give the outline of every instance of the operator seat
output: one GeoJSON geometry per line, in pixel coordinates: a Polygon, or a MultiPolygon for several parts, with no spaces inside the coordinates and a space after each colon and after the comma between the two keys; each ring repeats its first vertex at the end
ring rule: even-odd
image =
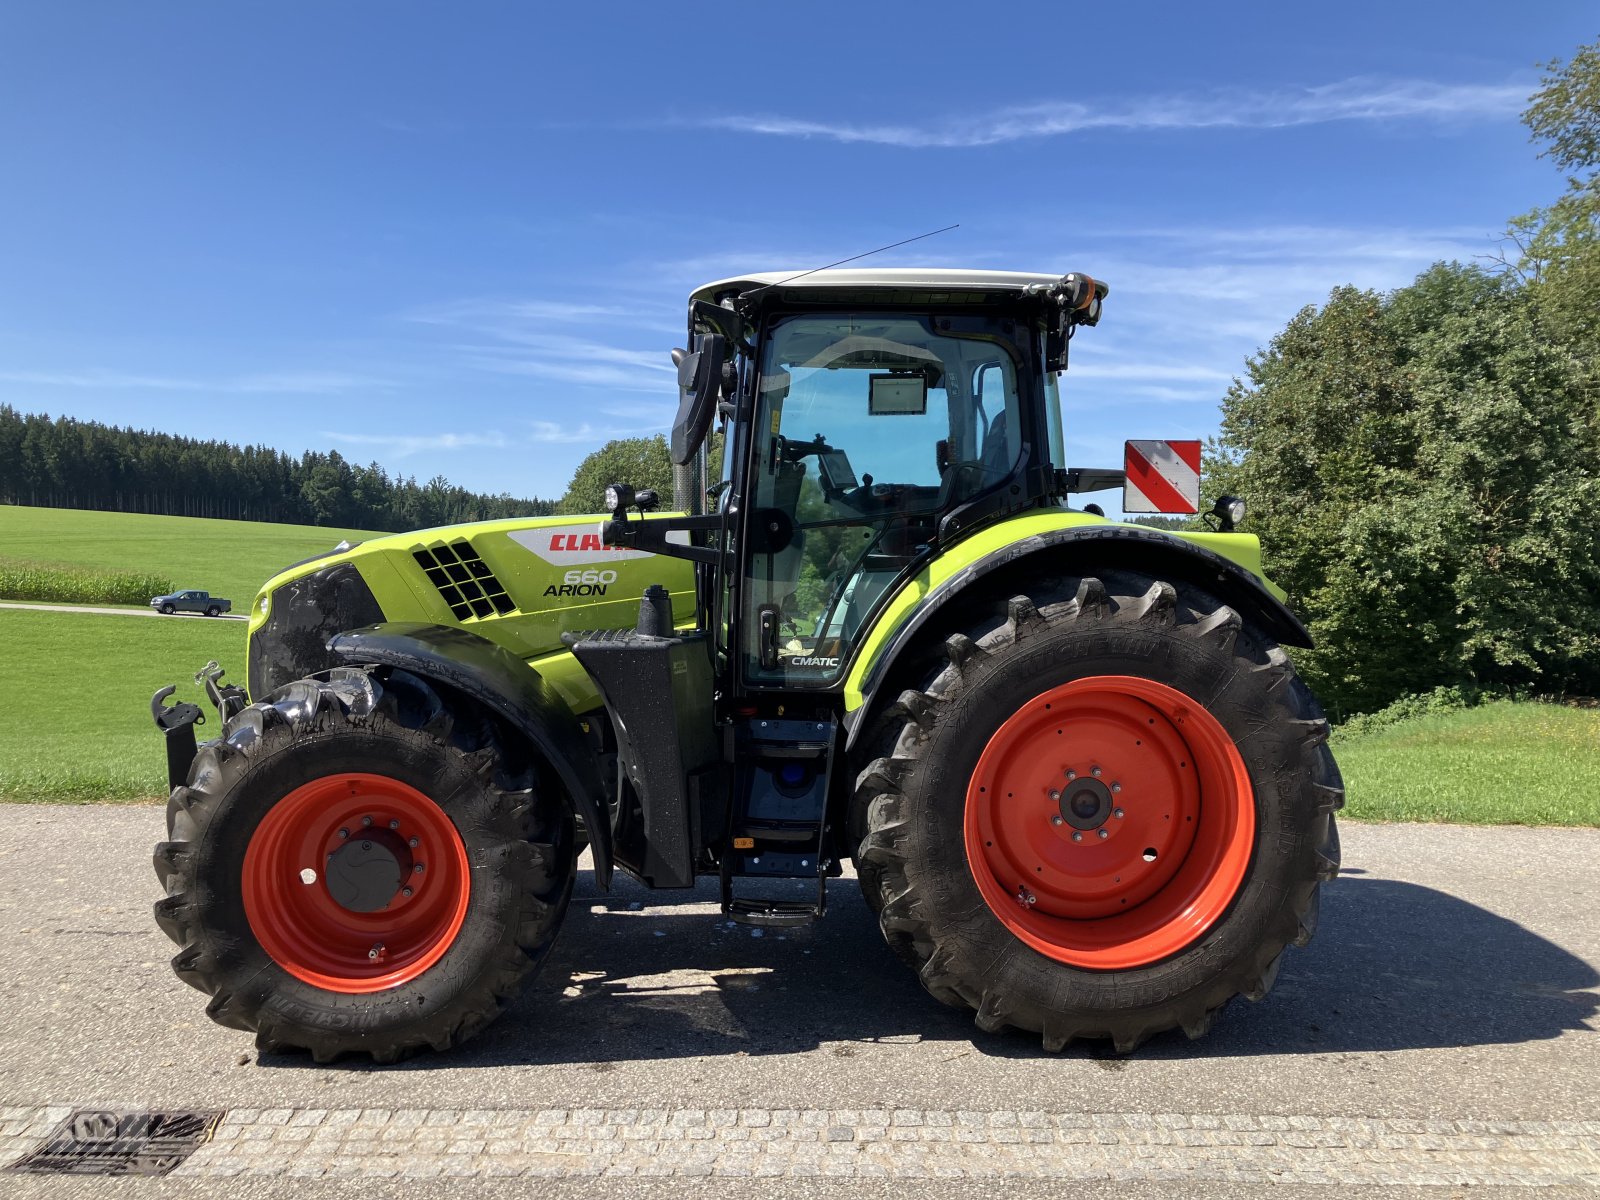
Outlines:
{"type": "Polygon", "coordinates": [[[993,419],[985,435],[982,450],[983,477],[981,486],[985,488],[1001,481],[1009,472],[1012,465],[1012,456],[1008,433],[1007,413],[1003,407],[993,419]]]}

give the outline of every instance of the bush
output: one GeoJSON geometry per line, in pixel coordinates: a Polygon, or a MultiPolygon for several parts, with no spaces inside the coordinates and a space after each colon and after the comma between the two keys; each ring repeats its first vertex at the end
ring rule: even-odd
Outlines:
{"type": "Polygon", "coordinates": [[[134,572],[72,567],[12,560],[0,562],[0,599],[53,603],[114,604],[145,605],[151,597],[173,591],[175,586],[172,580],[158,575],[134,572]]]}
{"type": "Polygon", "coordinates": [[[1376,711],[1355,716],[1338,727],[1335,736],[1339,738],[1353,737],[1378,732],[1414,718],[1451,712],[1475,706],[1484,698],[1472,691],[1458,687],[1438,687],[1430,692],[1405,696],[1376,711]]]}

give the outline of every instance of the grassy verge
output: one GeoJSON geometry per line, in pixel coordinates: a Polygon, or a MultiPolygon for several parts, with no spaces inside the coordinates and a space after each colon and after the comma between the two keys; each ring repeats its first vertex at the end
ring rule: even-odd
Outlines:
{"type": "Polygon", "coordinates": [[[245,612],[262,583],[289,564],[331,548],[342,539],[356,541],[379,535],[360,531],[306,526],[0,505],[0,547],[9,561],[22,560],[91,572],[135,572],[172,580],[173,587],[149,590],[133,603],[145,604],[151,595],[174,589],[199,588],[233,601],[235,612],[245,612]]]}
{"type": "Polygon", "coordinates": [[[1600,826],[1600,711],[1544,703],[1500,701],[1469,709],[1412,717],[1373,732],[1335,733],[1331,745],[1344,775],[1347,792],[1346,817],[1358,820],[1547,825],[1600,826]]]}
{"type": "MultiPolygon", "coordinates": [[[[191,675],[209,659],[216,658],[239,679],[244,672],[244,624],[198,620],[155,620],[139,617],[0,609],[0,800],[67,802],[127,801],[163,797],[166,792],[163,744],[149,717],[149,697],[160,686],[178,682],[180,698],[199,700],[191,675]]],[[[215,732],[215,725],[201,728],[202,737],[215,732]]]]}

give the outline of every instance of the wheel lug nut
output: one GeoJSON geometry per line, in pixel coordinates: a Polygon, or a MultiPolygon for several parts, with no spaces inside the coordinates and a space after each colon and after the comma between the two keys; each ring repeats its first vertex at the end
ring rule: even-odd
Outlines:
{"type": "Polygon", "coordinates": [[[338,832],[338,837],[342,840],[347,839],[350,835],[350,831],[346,828],[341,828],[338,832]]]}
{"type": "Polygon", "coordinates": [[[362,819],[362,825],[365,827],[370,827],[373,823],[373,818],[370,816],[364,816],[362,819]]]}
{"type": "Polygon", "coordinates": [[[1101,767],[1096,766],[1091,769],[1091,773],[1093,777],[1098,778],[1101,776],[1102,772],[1101,767]]]}
{"type": "Polygon", "coordinates": [[[1074,770],[1068,769],[1065,773],[1066,780],[1070,782],[1076,779],[1077,775],[1074,770]]]}
{"type": "Polygon", "coordinates": [[[1119,782],[1113,782],[1110,786],[1111,793],[1118,793],[1122,790],[1119,782]]]}
{"type": "Polygon", "coordinates": [[[400,821],[397,819],[391,819],[389,822],[389,828],[392,830],[398,830],[400,826],[400,821]]]}
{"type": "Polygon", "coordinates": [[[1104,839],[1108,837],[1108,830],[1102,828],[1097,831],[1097,838],[1104,839]]]}
{"type": "Polygon", "coordinates": [[[1060,802],[1061,794],[1058,790],[1052,789],[1048,791],[1048,798],[1053,802],[1060,802]]]}
{"type": "Polygon", "coordinates": [[[1072,841],[1077,842],[1082,842],[1082,831],[1075,831],[1072,835],[1072,841]]]}
{"type": "Polygon", "coordinates": [[[1064,818],[1058,813],[1056,814],[1052,814],[1050,818],[1052,825],[1059,826],[1064,824],[1064,818]]]}
{"type": "Polygon", "coordinates": [[[402,895],[408,898],[413,895],[413,889],[408,886],[402,889],[402,895]]]}
{"type": "Polygon", "coordinates": [[[1120,819],[1124,817],[1124,810],[1120,807],[1113,810],[1113,818],[1120,819]]]}
{"type": "Polygon", "coordinates": [[[419,874],[424,873],[425,868],[425,864],[419,862],[414,865],[414,873],[419,874]]]}
{"type": "Polygon", "coordinates": [[[415,848],[419,846],[420,842],[419,838],[414,836],[409,839],[408,845],[412,848],[415,848]]]}

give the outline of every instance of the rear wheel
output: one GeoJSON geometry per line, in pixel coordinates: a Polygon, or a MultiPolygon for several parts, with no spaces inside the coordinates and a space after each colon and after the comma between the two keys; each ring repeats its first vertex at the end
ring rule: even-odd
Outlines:
{"type": "Polygon", "coordinates": [[[1318,884],[1337,872],[1338,848],[1332,812],[1343,803],[1339,775],[1326,746],[1327,723],[1280,649],[1232,610],[1195,588],[1127,573],[1055,581],[996,604],[946,644],[946,659],[901,699],[879,728],[877,756],[860,770],[855,808],[861,872],[889,942],[940,1000],[976,1009],[980,1027],[1035,1030],[1053,1050],[1075,1037],[1108,1038],[1124,1053],[1152,1034],[1176,1026],[1197,1037],[1234,995],[1259,999],[1271,987],[1283,947],[1308,940],[1315,926],[1318,884]]]}
{"type": "Polygon", "coordinates": [[[154,907],[158,923],[181,948],[172,963],[180,978],[211,996],[207,1014],[226,1026],[255,1031],[265,1051],[308,1050],[321,1062],[357,1050],[387,1062],[421,1048],[446,1049],[480,1031],[518,992],[552,945],[572,887],[575,857],[572,814],[566,801],[484,712],[404,672],[376,673],[344,669],[290,684],[231,718],[223,737],[200,748],[186,786],[175,790],[168,806],[169,841],[157,846],[153,862],[168,895],[154,907]]]}
{"type": "Polygon", "coordinates": [[[220,615],[220,607],[214,605],[206,607],[205,614],[209,617],[216,617],[220,615]]]}
{"type": "Polygon", "coordinates": [[[175,606],[170,603],[164,603],[159,606],[159,612],[164,615],[173,615],[175,612],[175,606]]]}

